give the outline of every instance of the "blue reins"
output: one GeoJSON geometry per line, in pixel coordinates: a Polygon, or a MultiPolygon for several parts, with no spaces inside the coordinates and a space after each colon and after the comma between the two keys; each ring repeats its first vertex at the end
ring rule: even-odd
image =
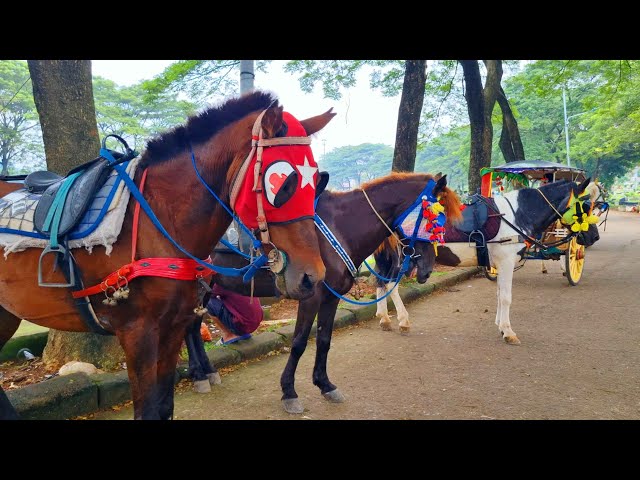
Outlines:
{"type": "MultiPolygon", "coordinates": [[[[243,275],[243,281],[246,282],[250,280],[259,268],[267,264],[268,258],[263,254],[259,257],[251,264],[239,269],[235,268],[215,266],[196,257],[190,253],[174,240],[162,225],[150,206],[136,185],[126,172],[122,165],[116,164],[116,160],[106,148],[100,149],[100,155],[109,161],[117,172],[154,225],[177,249],[187,256],[201,265],[220,274],[230,276],[238,276],[243,275]]],[[[191,149],[192,162],[198,178],[205,186],[207,189],[234,219],[237,218],[215,193],[206,183],[196,168],[194,151],[191,149]]],[[[252,233],[238,219],[238,223],[253,237],[252,233]]],[[[260,242],[256,240],[260,246],[260,242]]]]}
{"type": "MultiPolygon", "coordinates": [[[[367,264],[366,260],[363,262],[374,275],[386,283],[395,282],[394,286],[390,289],[381,297],[368,302],[359,302],[348,298],[340,294],[328,285],[326,281],[323,281],[324,286],[335,296],[349,303],[357,305],[369,305],[377,303],[389,296],[399,283],[403,275],[408,271],[413,254],[415,254],[415,242],[416,244],[419,229],[422,219],[422,215],[418,214],[412,234],[409,240],[409,245],[404,247],[402,251],[404,258],[396,279],[388,279],[379,275],[367,264]],[[404,250],[407,249],[412,253],[408,253],[404,250]]],[[[397,228],[401,224],[402,220],[421,203],[422,197],[426,195],[428,199],[432,201],[436,200],[432,192],[435,185],[435,181],[431,179],[420,193],[417,198],[392,224],[393,228],[397,228]]],[[[329,239],[323,228],[320,229],[330,243],[350,270],[349,264],[345,259],[341,252],[348,258],[351,265],[354,265],[349,256],[328,227],[322,222],[323,227],[327,229],[329,234],[333,240],[329,239]]],[[[321,220],[316,212],[315,218],[321,220]]],[[[313,206],[317,206],[318,198],[313,206]]]]}

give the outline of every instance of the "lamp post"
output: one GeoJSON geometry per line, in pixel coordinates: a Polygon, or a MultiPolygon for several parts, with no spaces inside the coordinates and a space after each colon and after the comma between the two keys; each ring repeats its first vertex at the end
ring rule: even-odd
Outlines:
{"type": "Polygon", "coordinates": [[[567,116],[566,98],[564,86],[562,91],[563,97],[564,120],[564,124],[566,145],[567,164],[571,168],[570,155],[570,145],[569,134],[568,130],[569,124],[568,120],[577,116],[596,110],[596,108],[583,112],[569,116],[567,116]]]}

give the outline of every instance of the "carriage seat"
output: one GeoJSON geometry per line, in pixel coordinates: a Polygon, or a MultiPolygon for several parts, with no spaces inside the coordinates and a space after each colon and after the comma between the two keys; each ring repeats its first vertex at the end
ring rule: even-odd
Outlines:
{"type": "MultiPolygon", "coordinates": [[[[102,187],[111,173],[112,167],[108,161],[101,156],[91,161],[72,169],[66,177],[62,178],[51,172],[44,171],[31,173],[29,177],[33,176],[31,184],[38,188],[42,188],[43,193],[36,207],[34,214],[34,226],[37,231],[47,236],[51,235],[51,227],[45,228],[45,223],[51,208],[58,209],[61,199],[55,199],[67,181],[71,182],[62,208],[57,234],[60,238],[73,229],[76,224],[80,222],[98,190],[102,187]]],[[[123,154],[111,151],[116,159],[122,158],[123,154]]],[[[28,177],[25,181],[25,187],[27,187],[28,177]]]]}

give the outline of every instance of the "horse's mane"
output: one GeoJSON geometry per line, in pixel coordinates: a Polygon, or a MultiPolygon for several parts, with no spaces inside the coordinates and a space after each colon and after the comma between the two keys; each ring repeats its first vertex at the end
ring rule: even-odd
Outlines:
{"type": "Polygon", "coordinates": [[[227,100],[217,106],[213,106],[195,115],[188,118],[187,122],[159,135],[148,142],[142,157],[142,165],[161,162],[172,158],[189,148],[190,142],[193,146],[207,141],[226,126],[244,117],[253,111],[264,110],[272,104],[277,107],[277,99],[270,93],[259,91],[255,91],[240,97],[227,100]]]}
{"type": "MultiPolygon", "coordinates": [[[[460,209],[461,203],[457,194],[446,185],[441,191],[439,195],[441,204],[445,207],[445,214],[448,220],[454,224],[459,222],[462,218],[462,214],[460,209]]],[[[435,180],[434,175],[426,173],[392,172],[391,174],[371,180],[362,184],[361,188],[366,189],[391,182],[406,180],[423,177],[426,184],[431,179],[435,180]]]]}
{"type": "Polygon", "coordinates": [[[396,235],[391,235],[384,239],[382,243],[378,246],[373,255],[377,256],[383,253],[387,248],[391,251],[399,251],[399,243],[396,235]]]}

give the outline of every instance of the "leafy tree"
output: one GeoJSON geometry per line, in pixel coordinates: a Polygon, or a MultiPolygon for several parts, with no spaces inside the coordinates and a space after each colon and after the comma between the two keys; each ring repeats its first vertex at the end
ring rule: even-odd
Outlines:
{"type": "Polygon", "coordinates": [[[0,149],[1,175],[6,175],[12,173],[21,173],[26,168],[41,165],[44,155],[40,138],[40,128],[31,90],[29,83],[30,76],[26,61],[5,60],[0,62],[0,149]]]}
{"type": "Polygon", "coordinates": [[[319,166],[323,170],[329,171],[330,175],[329,187],[338,190],[343,190],[355,187],[366,181],[382,176],[390,172],[393,155],[393,150],[389,145],[365,143],[360,145],[339,147],[324,155],[319,162],[319,166]]]}
{"type": "MultiPolygon", "coordinates": [[[[238,93],[239,89],[238,78],[235,74],[240,64],[240,60],[182,60],[168,66],[162,73],[151,80],[143,82],[142,87],[146,94],[146,101],[152,101],[167,93],[186,92],[192,100],[202,103],[212,96],[226,96],[238,93]]],[[[265,72],[270,61],[263,60],[256,62],[255,69],[260,72],[265,72]]]]}
{"type": "Polygon", "coordinates": [[[177,94],[166,93],[152,97],[145,97],[143,88],[140,84],[126,87],[118,86],[115,82],[99,77],[93,77],[93,85],[97,122],[101,136],[109,134],[118,134],[127,140],[132,148],[140,150],[148,138],[179,123],[184,121],[186,117],[194,113],[196,109],[192,103],[184,100],[177,100],[177,94]]]}

